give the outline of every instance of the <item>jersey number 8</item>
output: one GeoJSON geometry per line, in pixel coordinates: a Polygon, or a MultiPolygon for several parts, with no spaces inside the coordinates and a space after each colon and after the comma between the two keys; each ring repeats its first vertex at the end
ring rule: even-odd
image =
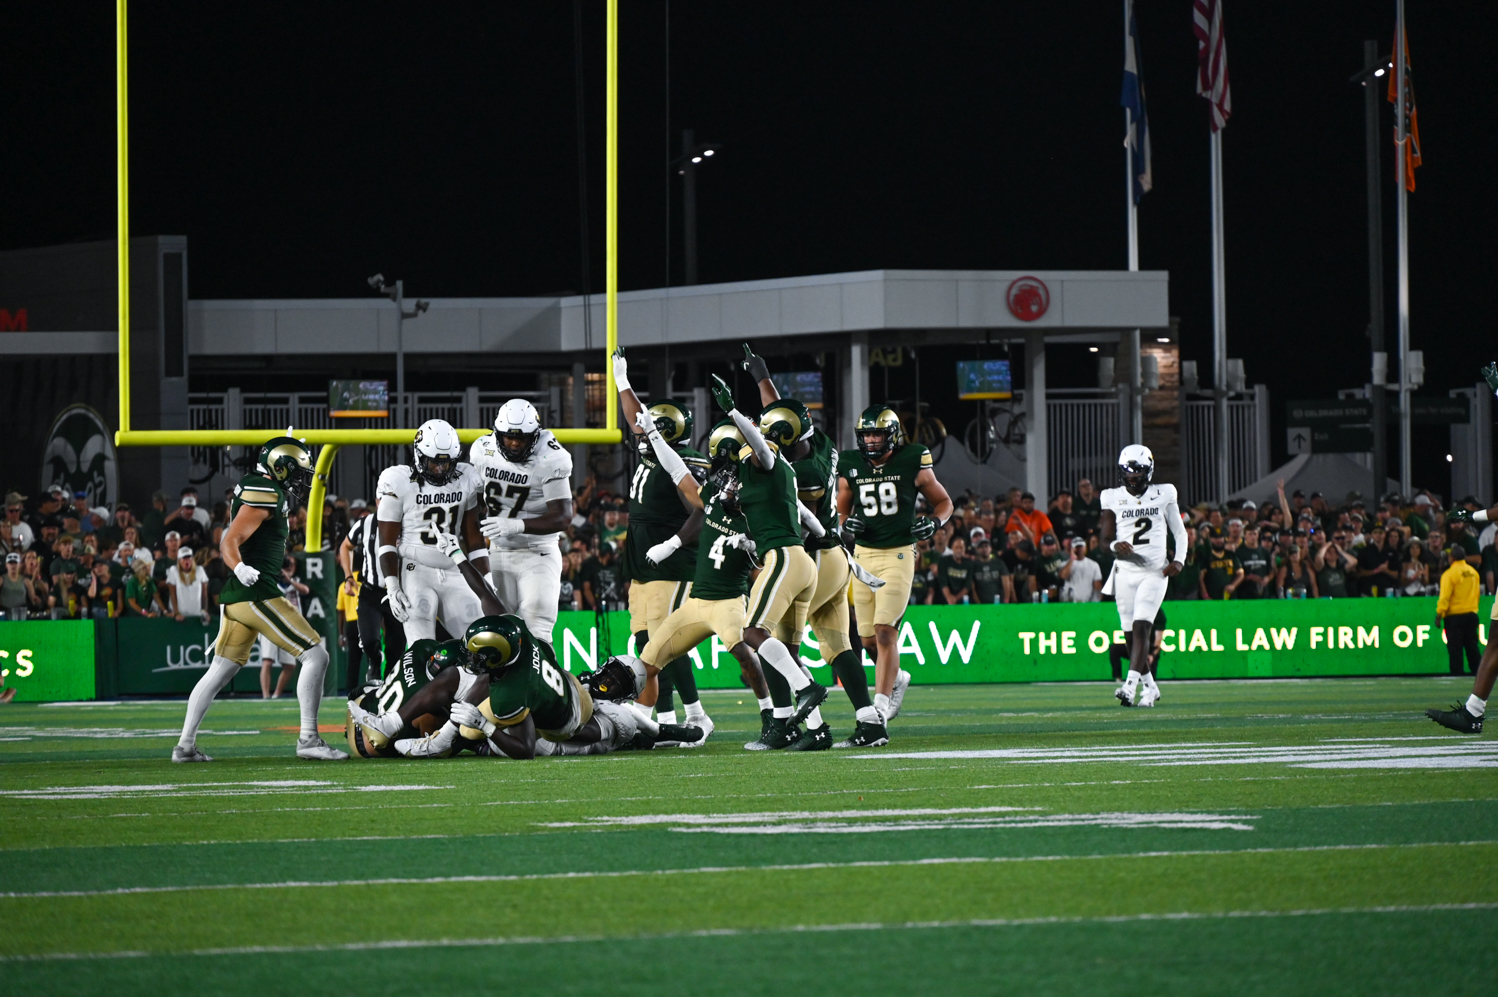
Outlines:
{"type": "Polygon", "coordinates": [[[865,516],[886,515],[895,515],[898,511],[897,485],[893,482],[887,481],[876,483],[860,483],[859,488],[859,500],[865,516]],[[877,487],[877,499],[875,493],[877,487]]]}
{"type": "Polygon", "coordinates": [[[565,696],[565,688],[564,681],[560,673],[549,662],[541,661],[541,674],[544,681],[560,696],[565,696]]]}

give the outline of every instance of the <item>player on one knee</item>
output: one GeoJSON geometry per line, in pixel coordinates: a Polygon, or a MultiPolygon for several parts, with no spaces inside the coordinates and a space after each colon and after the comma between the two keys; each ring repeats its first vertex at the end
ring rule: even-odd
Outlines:
{"type": "Polygon", "coordinates": [[[1123,447],[1118,460],[1122,486],[1106,489],[1101,494],[1100,540],[1117,556],[1111,580],[1122,629],[1130,635],[1129,672],[1114,694],[1122,706],[1153,706],[1159,697],[1159,689],[1149,664],[1154,623],[1166,595],[1167,579],[1181,572],[1188,544],[1174,484],[1152,484],[1155,462],[1150,449],[1138,444],[1123,447]],[[1174,540],[1174,560],[1167,560],[1166,534],[1174,540]],[[1137,695],[1142,681],[1143,695],[1137,695]]]}
{"type": "MultiPolygon", "coordinates": [[[[1487,701],[1491,694],[1498,672],[1498,626],[1489,630],[1488,640],[1474,677],[1472,691],[1465,703],[1452,705],[1449,710],[1427,709],[1426,716],[1443,726],[1462,733],[1481,733],[1487,701]]],[[[1457,508],[1448,513],[1448,522],[1480,524],[1479,529],[1492,522],[1498,522],[1498,506],[1483,510],[1471,511],[1465,508],[1457,508]]],[[[1495,602],[1492,618],[1498,621],[1498,602],[1495,602]]],[[[1498,379],[1498,365],[1491,369],[1494,379],[1498,379]]],[[[1485,367],[1483,374],[1486,378],[1491,370],[1485,367]]],[[[1480,587],[1469,596],[1474,599],[1480,587]]],[[[1476,578],[1466,584],[1474,585],[1476,578]]]]}
{"type": "Polygon", "coordinates": [[[826,533],[821,524],[797,499],[795,471],[780,452],[800,439],[807,430],[788,409],[777,408],[765,413],[769,418],[758,427],[738,410],[729,387],[716,375],[712,376],[713,395],[746,440],[737,462],[738,500],[763,567],[755,580],[749,598],[744,634],[745,642],[789,683],[797,703],[783,723],[793,729],[805,720],[813,730],[824,725],[819,709],[829,691],[811,678],[783,641],[771,635],[772,631],[798,601],[809,603],[818,584],[816,566],[804,548],[801,527],[818,536],[826,533]]]}
{"type": "Polygon", "coordinates": [[[852,587],[860,637],[875,639],[877,650],[874,704],[886,724],[899,714],[912,675],[899,667],[899,631],[912,586],[918,557],[914,543],[932,536],[953,514],[953,502],[935,475],[930,450],[919,444],[905,442],[897,414],[883,405],[866,407],[854,427],[858,446],[841,454],[837,506],[843,521],[843,534],[855,538],[854,559],[885,584],[876,590],[856,580],[852,587]],[[916,516],[916,493],[924,498],[933,516],[916,516]]]}
{"type": "MultiPolygon", "coordinates": [[[[626,419],[634,434],[640,459],[629,488],[629,524],[622,557],[629,588],[630,633],[635,637],[636,653],[640,653],[668,616],[686,603],[697,568],[696,531],[689,540],[682,531],[690,517],[702,509],[699,486],[707,471],[707,458],[690,447],[693,425],[692,409],[683,402],[665,399],[645,409],[630,384],[626,360],[622,348],[612,356],[615,380],[626,419]],[[653,430],[660,442],[647,434],[653,430]]],[[[670,691],[673,687],[681,696],[686,722],[711,733],[714,726],[701,704],[692,661],[685,653],[667,662],[658,678],[657,721],[668,724],[676,722],[670,691]]]]}
{"type": "Polygon", "coordinates": [[[196,747],[196,735],[211,702],[245,663],[257,634],[296,657],[300,665],[297,686],[301,723],[296,755],[314,760],[343,760],[348,755],[327,745],[318,734],[317,719],[329,657],[322,638],[276,585],[283,563],[290,516],[312,482],[313,466],[308,446],[288,435],[271,439],[261,447],[256,468],[236,485],[230,509],[231,522],[219,543],[223,560],[233,573],[220,592],[221,622],[213,660],[190,694],[182,734],[172,754],[173,762],[204,762],[213,760],[196,747]]]}
{"type": "Polygon", "coordinates": [[[426,421],[415,433],[412,465],[395,465],[382,472],[377,485],[378,549],[379,569],[393,616],[402,623],[407,640],[435,639],[438,617],[450,634],[460,633],[482,612],[480,602],[440,547],[441,536],[450,533],[461,541],[478,570],[488,571],[488,551],[479,530],[481,480],[475,468],[460,459],[463,451],[456,430],[444,420],[426,421]]]}
{"type": "Polygon", "coordinates": [[[483,481],[482,502],[487,515],[479,526],[488,543],[488,554],[495,591],[504,605],[524,619],[531,633],[550,645],[558,612],[563,561],[558,539],[573,517],[571,478],[573,468],[571,454],[557,442],[551,431],[542,428],[534,405],[522,399],[512,399],[502,406],[495,420],[493,433],[476,439],[470,450],[470,460],[483,481]]]}
{"type": "MultiPolygon", "coordinates": [[[[825,531],[823,536],[807,535],[805,549],[816,565],[817,583],[809,601],[794,603],[792,611],[776,625],[776,637],[789,646],[793,657],[800,664],[799,644],[808,621],[817,637],[821,656],[841,683],[855,710],[855,732],[837,747],[858,747],[888,743],[887,729],[870,699],[866,673],[850,642],[848,594],[851,564],[842,545],[836,502],[840,453],[831,438],[812,423],[809,411],[798,399],[782,399],[770,376],[767,364],[745,344],[743,366],[757,383],[762,401],[761,426],[784,420],[804,427],[797,439],[782,450],[795,471],[798,499],[815,515],[825,531]]],[[[787,748],[794,750],[823,750],[833,746],[830,728],[812,726],[787,748]]],[[[783,709],[790,704],[789,688],[776,673],[766,677],[777,708],[783,709]]],[[[779,748],[779,731],[765,730],[759,739],[766,747],[779,748]]]]}

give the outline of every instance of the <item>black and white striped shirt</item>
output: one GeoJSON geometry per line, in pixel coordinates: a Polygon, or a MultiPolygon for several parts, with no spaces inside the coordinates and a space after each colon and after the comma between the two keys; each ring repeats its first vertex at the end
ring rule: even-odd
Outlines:
{"type": "Polygon", "coordinates": [[[348,536],[351,546],[351,568],[360,574],[361,585],[377,591],[382,589],[383,576],[380,570],[378,550],[379,542],[379,533],[375,515],[371,514],[363,517],[350,528],[348,536]]]}

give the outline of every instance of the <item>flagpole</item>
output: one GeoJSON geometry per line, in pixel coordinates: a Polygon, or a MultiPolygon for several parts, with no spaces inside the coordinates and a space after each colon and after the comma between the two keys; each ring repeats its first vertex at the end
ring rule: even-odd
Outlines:
{"type": "MultiPolygon", "coordinates": [[[[1136,183],[1133,150],[1137,138],[1131,109],[1125,106],[1126,126],[1126,191],[1128,250],[1128,268],[1131,273],[1139,270],[1137,206],[1134,193],[1136,183]]],[[[1130,362],[1128,445],[1143,443],[1141,337],[1140,329],[1136,328],[1127,333],[1130,362]]],[[[1132,17],[1132,0],[1124,0],[1124,21],[1126,46],[1137,43],[1137,39],[1131,39],[1132,17]]]]}
{"type": "Polygon", "coordinates": [[[1222,168],[1221,129],[1213,129],[1210,134],[1212,234],[1214,406],[1214,430],[1216,455],[1215,468],[1216,490],[1219,502],[1226,501],[1229,491],[1229,443],[1225,292],[1225,262],[1223,232],[1222,168]]]}
{"type": "Polygon", "coordinates": [[[1409,137],[1406,126],[1406,84],[1407,44],[1405,36],[1404,0],[1397,0],[1397,36],[1395,51],[1397,100],[1396,119],[1396,179],[1397,233],[1398,343],[1400,363],[1399,402],[1400,424],[1400,490],[1407,500],[1412,490],[1411,412],[1409,365],[1409,303],[1407,190],[1409,137]]]}

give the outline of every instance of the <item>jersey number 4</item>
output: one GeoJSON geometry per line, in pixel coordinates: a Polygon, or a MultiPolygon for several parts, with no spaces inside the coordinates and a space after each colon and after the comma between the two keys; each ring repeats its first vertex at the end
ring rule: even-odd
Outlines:
{"type": "Polygon", "coordinates": [[[432,506],[425,511],[422,518],[430,524],[421,531],[421,541],[427,545],[436,545],[438,541],[437,532],[442,531],[458,534],[461,521],[461,509],[457,506],[450,507],[432,506]]]}
{"type": "Polygon", "coordinates": [[[860,483],[859,488],[859,501],[865,516],[892,515],[898,513],[898,502],[897,487],[894,482],[887,481],[876,483],[860,483]]]}
{"type": "Polygon", "coordinates": [[[485,490],[485,505],[490,516],[497,516],[505,510],[505,501],[512,501],[510,508],[510,518],[516,518],[527,501],[531,488],[512,484],[506,485],[496,482],[489,482],[485,490]]]}

